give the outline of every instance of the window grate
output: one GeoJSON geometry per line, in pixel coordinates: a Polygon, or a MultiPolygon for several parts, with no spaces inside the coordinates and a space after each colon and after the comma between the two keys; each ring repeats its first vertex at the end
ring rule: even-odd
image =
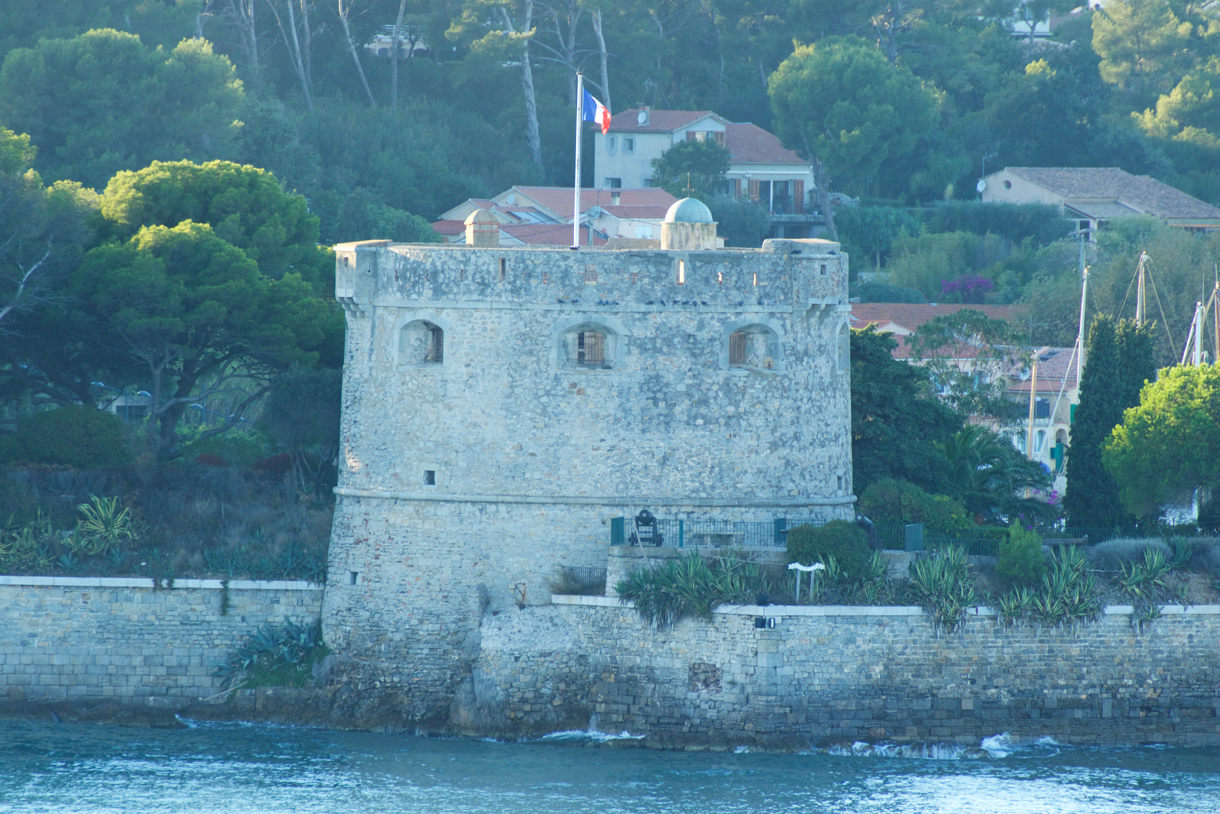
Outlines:
{"type": "Polygon", "coordinates": [[[740,365],[745,364],[747,357],[748,338],[746,333],[741,331],[736,331],[731,334],[729,338],[729,361],[730,365],[740,365]]]}
{"type": "Polygon", "coordinates": [[[605,362],[604,355],[604,338],[602,334],[592,331],[580,331],[577,336],[577,364],[587,366],[603,366],[605,362]]]}

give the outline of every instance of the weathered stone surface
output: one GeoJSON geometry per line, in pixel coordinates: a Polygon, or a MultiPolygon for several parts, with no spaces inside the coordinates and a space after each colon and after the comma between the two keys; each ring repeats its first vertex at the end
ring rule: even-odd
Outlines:
{"type": "Polygon", "coordinates": [[[847,328],[847,259],[833,242],[776,240],[760,251],[619,251],[362,244],[337,246],[337,295],[348,315],[342,431],[343,453],[324,614],[325,636],[331,646],[364,662],[412,666],[413,680],[405,692],[434,716],[443,714],[473,665],[472,641],[484,612],[546,603],[559,566],[606,567],[611,520],[647,508],[662,518],[770,521],[778,517],[849,518],[852,514],[848,365],[843,339],[847,328]],[[591,365],[572,355],[580,331],[600,332],[605,364],[591,365]],[[730,364],[730,334],[748,334],[744,364],[730,364]]]}
{"type": "MultiPolygon", "coordinates": [[[[130,703],[176,708],[186,701],[219,693],[221,681],[214,668],[236,650],[248,635],[267,623],[278,627],[287,619],[303,625],[317,620],[321,609],[321,586],[300,590],[284,588],[229,588],[229,611],[221,614],[224,589],[191,587],[158,590],[127,586],[128,580],[98,579],[96,587],[0,584],[0,699],[11,701],[54,702],[78,699],[120,699],[130,703]]],[[[27,583],[38,578],[5,578],[27,583]]]]}
{"type": "Polygon", "coordinates": [[[1220,745],[1220,608],[1195,608],[1194,612],[1166,614],[1141,634],[1132,629],[1127,616],[1115,614],[1071,630],[1002,627],[993,616],[972,616],[961,633],[937,635],[925,615],[878,613],[895,609],[841,609],[842,616],[785,616],[794,609],[771,605],[765,613],[778,617],[775,629],[755,629],[753,609],[714,614],[713,621],[688,620],[667,631],[653,630],[632,609],[568,604],[509,611],[483,620],[480,654],[454,705],[450,727],[471,734],[533,734],[594,723],[601,731],[643,733],[652,746],[752,744],[773,748],[853,740],[933,741],[977,744],[981,738],[1007,731],[1018,736],[1052,736],[1064,743],[1125,744],[1146,742],[1220,745]]]}

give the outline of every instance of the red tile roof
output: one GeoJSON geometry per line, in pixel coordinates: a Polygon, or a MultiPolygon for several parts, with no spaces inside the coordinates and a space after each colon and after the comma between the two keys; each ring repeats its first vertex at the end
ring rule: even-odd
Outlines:
{"type": "Polygon", "coordinates": [[[609,132],[671,132],[681,129],[702,118],[713,115],[724,124],[729,123],[711,111],[650,110],[648,124],[640,125],[638,121],[639,108],[632,108],[612,115],[609,132]]]}
{"type": "MultiPolygon", "coordinates": [[[[570,246],[573,232],[572,225],[568,224],[537,224],[503,225],[500,228],[502,232],[528,245],[545,245],[570,246]]],[[[589,236],[587,227],[581,226],[580,231],[580,245],[589,245],[589,236]]],[[[596,246],[605,245],[606,240],[594,232],[592,245],[596,246]]]]}
{"type": "MultiPolygon", "coordinates": [[[[677,199],[661,188],[632,188],[615,190],[601,189],[583,189],[581,193],[581,211],[584,212],[596,205],[608,210],[613,206],[661,208],[660,214],[655,217],[663,217],[666,211],[677,199]],[[612,204],[614,193],[619,196],[618,204],[612,204]]],[[[553,187],[527,187],[517,186],[512,189],[519,194],[516,205],[520,206],[520,195],[535,201],[541,206],[555,213],[559,219],[570,221],[573,213],[573,188],[553,187]]],[[[636,217],[654,217],[638,214],[636,217]]]]}
{"type": "Polygon", "coordinates": [[[734,162],[751,163],[794,163],[808,166],[810,162],[803,159],[795,152],[784,147],[775,135],[751,123],[734,123],[726,126],[725,144],[734,162]]]}
{"type": "Polygon", "coordinates": [[[431,226],[437,233],[443,236],[462,234],[465,232],[465,226],[463,222],[455,220],[441,220],[432,223],[431,226]]]}
{"type": "MultiPolygon", "coordinates": [[[[1024,312],[1020,306],[1001,305],[936,304],[879,303],[853,303],[850,318],[852,328],[861,329],[874,324],[880,329],[892,324],[899,329],[911,332],[931,319],[969,308],[980,311],[990,318],[1012,321],[1020,318],[1024,312]]],[[[895,333],[894,338],[899,344],[892,354],[895,359],[911,359],[912,354],[903,334],[895,333]]],[[[978,354],[967,347],[959,358],[971,358],[978,354]]]]}
{"type": "Polygon", "coordinates": [[[912,332],[924,323],[936,317],[954,313],[967,308],[980,311],[990,318],[1012,321],[1023,316],[1025,312],[1023,306],[1003,305],[880,303],[853,303],[851,315],[852,327],[863,328],[871,324],[882,325],[892,323],[912,332]]]}

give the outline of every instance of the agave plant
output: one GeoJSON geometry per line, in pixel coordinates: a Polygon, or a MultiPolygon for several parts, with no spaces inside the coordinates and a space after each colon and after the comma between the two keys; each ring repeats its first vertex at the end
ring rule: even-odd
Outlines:
{"type": "Polygon", "coordinates": [[[73,547],[89,554],[103,554],[137,538],[137,528],[129,508],[120,508],[119,497],[103,498],[92,496],[89,503],[80,504],[76,507],[83,517],[78,523],[76,534],[72,537],[76,541],[73,547]]]}
{"type": "Polygon", "coordinates": [[[1121,590],[1137,602],[1155,600],[1167,587],[1166,579],[1171,571],[1172,567],[1161,550],[1152,548],[1145,549],[1143,561],[1123,566],[1118,580],[1121,590]]]}
{"type": "Polygon", "coordinates": [[[1035,595],[1029,587],[1018,587],[1001,598],[998,610],[1000,621],[1007,626],[1011,626],[1021,619],[1029,615],[1034,605],[1035,595]]]}
{"type": "Polygon", "coordinates": [[[957,546],[951,546],[934,556],[917,559],[912,565],[910,586],[923,607],[931,616],[935,627],[951,633],[964,623],[969,608],[978,603],[965,549],[957,546]]]}
{"type": "Polygon", "coordinates": [[[1038,622],[1049,625],[1072,625],[1096,618],[1101,613],[1101,602],[1095,577],[1088,569],[1087,561],[1082,552],[1075,547],[1064,547],[1052,557],[1047,571],[1032,601],[1029,612],[1038,622]]]}

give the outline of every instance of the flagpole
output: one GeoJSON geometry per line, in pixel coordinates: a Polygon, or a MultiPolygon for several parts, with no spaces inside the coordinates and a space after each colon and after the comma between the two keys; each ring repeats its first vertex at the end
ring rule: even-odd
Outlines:
{"type": "Polygon", "coordinates": [[[576,97],[577,101],[576,110],[575,157],[574,200],[573,227],[573,236],[571,248],[576,251],[579,247],[579,224],[581,189],[581,159],[582,149],[581,129],[583,121],[583,74],[578,71],[577,76],[576,97]]]}

